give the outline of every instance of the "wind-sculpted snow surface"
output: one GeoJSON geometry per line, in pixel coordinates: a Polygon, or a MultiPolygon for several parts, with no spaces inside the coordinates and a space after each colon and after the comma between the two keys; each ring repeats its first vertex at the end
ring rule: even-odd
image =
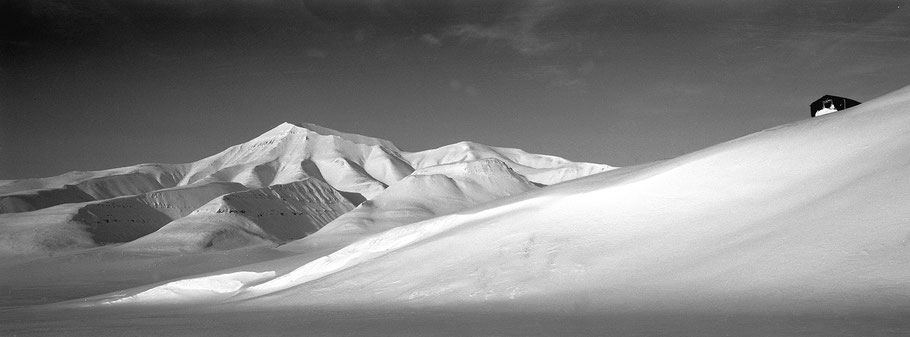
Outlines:
{"type": "Polygon", "coordinates": [[[238,308],[274,308],[291,306],[381,308],[400,306],[459,308],[466,306],[496,306],[499,310],[536,311],[761,313],[765,314],[906,312],[910,306],[910,175],[910,87],[839,113],[770,129],[675,159],[635,169],[598,174],[378,233],[360,240],[322,258],[295,265],[292,258],[272,264],[277,276],[258,284],[242,285],[235,295],[218,302],[240,301],[238,308]]]}

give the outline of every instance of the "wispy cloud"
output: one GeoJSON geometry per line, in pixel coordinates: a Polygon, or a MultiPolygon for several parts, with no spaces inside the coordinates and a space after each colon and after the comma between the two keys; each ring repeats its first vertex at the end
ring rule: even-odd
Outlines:
{"type": "Polygon", "coordinates": [[[419,40],[424,43],[431,46],[440,46],[442,43],[441,39],[432,34],[427,33],[420,36],[419,40]]]}
{"type": "Polygon", "coordinates": [[[561,65],[550,65],[540,66],[524,72],[520,74],[522,78],[546,84],[548,87],[565,89],[581,93],[586,93],[589,89],[588,81],[584,77],[585,73],[589,73],[594,66],[592,62],[585,62],[582,66],[576,67],[561,65]]]}
{"type": "Polygon", "coordinates": [[[471,85],[462,83],[462,82],[456,79],[452,79],[449,83],[449,87],[452,91],[464,93],[466,95],[472,97],[476,97],[480,94],[477,88],[471,85]]]}
{"type": "Polygon", "coordinates": [[[460,24],[448,28],[444,35],[458,38],[464,41],[475,41],[502,42],[519,53],[525,55],[532,55],[544,53],[558,48],[559,42],[549,40],[541,36],[537,30],[539,24],[560,10],[559,2],[551,0],[538,0],[529,2],[515,11],[509,14],[502,20],[493,24],[486,25],[478,24],[460,24]]]}

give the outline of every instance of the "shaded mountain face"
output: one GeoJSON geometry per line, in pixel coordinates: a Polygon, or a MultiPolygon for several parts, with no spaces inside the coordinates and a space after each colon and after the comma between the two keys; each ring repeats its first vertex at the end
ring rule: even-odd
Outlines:
{"type": "MultiPolygon", "coordinates": [[[[605,165],[570,162],[557,157],[530,154],[516,149],[497,148],[467,142],[416,153],[403,152],[389,141],[341,132],[309,124],[299,125],[284,123],[253,139],[196,162],[183,164],[146,164],[92,172],[73,172],[53,177],[0,182],[0,254],[40,254],[83,249],[114,243],[127,243],[150,234],[156,234],[123,248],[158,251],[197,251],[210,248],[224,249],[251,244],[281,244],[310,235],[365,201],[377,199],[370,207],[393,197],[378,198],[391,186],[403,181],[427,180],[425,191],[436,189],[437,202],[425,216],[403,217],[397,224],[445,212],[450,212],[508,194],[494,184],[460,185],[445,181],[437,181],[448,188],[435,186],[436,180],[423,172],[431,168],[477,160],[495,160],[496,171],[506,169],[519,179],[545,185],[611,169],[605,165]]],[[[421,189],[401,187],[390,190],[390,195],[404,195],[421,189]]],[[[482,180],[486,173],[478,171],[474,174],[482,180]]],[[[518,189],[508,187],[508,191],[517,193],[518,189]]]]}
{"type": "Polygon", "coordinates": [[[171,222],[156,232],[120,246],[120,250],[161,252],[168,251],[187,252],[208,249],[229,249],[256,243],[283,243],[305,237],[315,232],[336,218],[352,210],[354,206],[326,183],[314,178],[286,184],[280,184],[221,195],[195,210],[190,215],[171,222]]]}
{"type": "Polygon", "coordinates": [[[515,172],[501,160],[492,158],[438,165],[416,170],[412,174],[393,184],[376,197],[363,203],[353,210],[339,217],[317,232],[303,239],[280,247],[281,250],[294,252],[327,251],[340,248],[363,238],[394,228],[456,212],[497,199],[518,195],[537,189],[537,186],[515,172]]]}

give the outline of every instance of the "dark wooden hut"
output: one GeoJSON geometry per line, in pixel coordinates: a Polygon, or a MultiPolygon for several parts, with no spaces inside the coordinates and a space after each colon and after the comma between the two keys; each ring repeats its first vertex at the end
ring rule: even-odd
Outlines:
{"type": "Polygon", "coordinates": [[[847,98],[830,95],[825,95],[810,104],[811,116],[815,117],[831,113],[849,108],[861,104],[860,102],[847,98]]]}

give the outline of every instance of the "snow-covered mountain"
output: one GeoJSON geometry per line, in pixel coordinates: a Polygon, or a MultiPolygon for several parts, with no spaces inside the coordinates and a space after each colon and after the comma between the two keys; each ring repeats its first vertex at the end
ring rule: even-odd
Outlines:
{"type": "MultiPolygon", "coordinates": [[[[389,141],[336,131],[310,124],[297,125],[284,123],[251,140],[195,162],[183,164],[146,164],[93,172],[73,172],[54,177],[0,182],[0,255],[42,254],[83,249],[114,243],[130,242],[162,229],[161,231],[123,248],[157,251],[190,251],[241,246],[243,242],[281,244],[311,234],[366,200],[377,198],[390,186],[406,180],[402,187],[392,189],[393,194],[420,178],[405,179],[416,171],[425,171],[433,167],[484,159],[495,160],[520,178],[546,185],[612,169],[605,165],[570,162],[557,157],[531,154],[515,149],[499,148],[464,142],[436,149],[413,153],[401,151],[389,141]]],[[[460,201],[442,207],[451,212],[515,190],[487,184],[439,189],[438,195],[453,193],[452,199],[460,201]],[[489,197],[465,196],[463,189],[478,195],[486,193],[489,197]]],[[[475,171],[474,178],[482,180],[491,172],[475,171]]]]}
{"type": "MultiPolygon", "coordinates": [[[[57,300],[80,299],[58,304],[54,308],[128,306],[138,312],[159,305],[190,305],[194,312],[213,313],[206,305],[216,304],[219,312],[278,312],[308,308],[387,310],[398,308],[490,309],[522,312],[655,313],[780,315],[805,314],[895,315],[910,311],[910,206],[910,87],[841,112],[773,128],[667,161],[612,170],[564,181],[556,178],[595,171],[597,166],[467,143],[407,154],[382,141],[287,125],[196,164],[161,166],[184,168],[173,179],[174,186],[132,195],[62,204],[33,211],[2,214],[2,232],[9,251],[29,250],[10,243],[37,242],[62,233],[86,240],[66,247],[72,253],[0,263],[9,289],[40,289],[57,300]],[[28,242],[11,229],[39,227],[28,242]],[[161,229],[138,235],[157,216],[161,229]],[[131,219],[138,221],[116,227],[102,220],[131,219]],[[262,159],[247,152],[254,143],[264,150],[262,159]],[[112,244],[95,248],[99,235],[112,244]],[[126,231],[139,238],[114,237],[126,231]],[[303,144],[285,145],[288,136],[303,144]]],[[[57,177],[25,185],[73,189],[57,177]]],[[[57,248],[43,245],[43,253],[57,248]]]]}
{"type": "Polygon", "coordinates": [[[322,243],[341,246],[322,256],[301,255],[195,277],[173,280],[94,298],[77,305],[162,304],[214,302],[238,308],[332,307],[383,308],[400,306],[433,307],[495,306],[502,310],[535,311],[658,312],[842,313],[889,312],[910,307],[910,121],[910,87],[841,112],[773,128],[664,162],[602,173],[536,190],[493,160],[476,165],[511,183],[518,195],[487,199],[463,210],[401,208],[395,201],[415,194],[403,190],[415,188],[430,196],[448,184],[454,191],[484,184],[459,180],[453,172],[473,171],[470,164],[425,169],[426,177],[415,173],[324,228],[323,232],[287,245],[292,250],[322,243]],[[374,228],[390,229],[367,235],[374,228]]]}

